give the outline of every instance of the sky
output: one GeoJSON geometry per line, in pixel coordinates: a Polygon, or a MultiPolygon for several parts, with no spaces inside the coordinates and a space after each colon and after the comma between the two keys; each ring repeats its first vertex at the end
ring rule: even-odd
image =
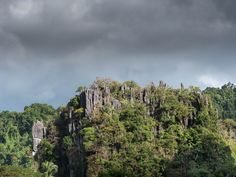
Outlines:
{"type": "Polygon", "coordinates": [[[186,86],[195,85],[204,88],[208,86],[218,87],[230,81],[236,84],[236,19],[236,0],[127,0],[0,0],[0,110],[22,111],[25,106],[37,102],[50,104],[56,107],[67,103],[74,94],[77,87],[83,85],[88,86],[98,77],[111,78],[118,81],[133,80],[142,85],[146,85],[152,81],[157,84],[161,79],[169,85],[175,87],[179,86],[181,82],[186,86]]]}

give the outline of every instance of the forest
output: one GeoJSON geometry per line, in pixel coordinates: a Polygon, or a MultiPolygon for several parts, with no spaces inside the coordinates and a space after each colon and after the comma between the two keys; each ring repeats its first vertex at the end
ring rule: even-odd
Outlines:
{"type": "Polygon", "coordinates": [[[78,87],[74,96],[68,103],[57,108],[47,104],[35,103],[25,107],[23,112],[1,111],[0,116],[0,177],[236,177],[236,85],[228,83],[219,88],[208,87],[203,90],[194,86],[186,88],[181,84],[180,88],[174,88],[167,85],[162,81],[158,84],[151,83],[143,88],[133,81],[119,82],[108,79],[98,79],[88,87],[82,86],[78,87]],[[35,122],[42,122],[46,129],[46,134],[37,147],[37,151],[33,156],[33,141],[32,128],[35,122]]]}

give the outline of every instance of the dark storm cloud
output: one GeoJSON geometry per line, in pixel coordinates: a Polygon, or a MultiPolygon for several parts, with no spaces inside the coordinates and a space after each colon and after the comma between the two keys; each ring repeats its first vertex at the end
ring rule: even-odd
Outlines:
{"type": "Polygon", "coordinates": [[[234,8],[236,4],[236,2],[233,0],[224,0],[226,1],[219,0],[215,0],[216,5],[221,12],[223,12],[223,14],[226,20],[229,20],[234,22],[235,24],[236,18],[236,13],[234,8]]]}
{"type": "Polygon", "coordinates": [[[234,36],[235,25],[234,23],[235,15],[233,8],[234,1],[194,0],[175,1],[167,0],[133,0],[129,1],[123,0],[118,1],[108,0],[93,0],[89,1],[81,0],[77,1],[73,0],[63,1],[64,0],[53,1],[41,0],[43,1],[27,0],[11,1],[7,3],[2,1],[5,16],[2,22],[2,28],[18,38],[20,43],[25,47],[33,51],[54,53],[57,52],[68,52],[80,50],[90,47],[94,47],[103,50],[104,48],[121,52],[163,52],[173,50],[182,50],[182,49],[199,47],[203,45],[212,45],[216,43],[221,43],[234,36]]]}
{"type": "Polygon", "coordinates": [[[37,101],[48,102],[58,106],[72,95],[78,84],[87,84],[98,76],[110,77],[120,80],[133,79],[143,84],[148,82],[162,79],[175,86],[181,82],[203,86],[209,85],[216,86],[228,81],[236,81],[233,77],[235,73],[234,68],[236,37],[235,33],[236,15],[234,8],[236,4],[235,0],[127,0],[16,0],[0,0],[0,81],[2,86],[0,96],[1,109],[9,108],[14,109],[22,108],[26,104],[37,101]]]}

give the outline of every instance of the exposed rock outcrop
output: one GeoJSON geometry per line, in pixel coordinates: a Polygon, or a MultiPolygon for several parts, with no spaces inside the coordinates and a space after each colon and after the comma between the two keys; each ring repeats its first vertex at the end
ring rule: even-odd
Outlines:
{"type": "Polygon", "coordinates": [[[37,122],[33,124],[32,130],[33,144],[33,156],[37,153],[38,149],[38,146],[41,141],[46,135],[46,126],[45,128],[43,122],[39,121],[37,121],[37,122]]]}
{"type": "MultiPolygon", "coordinates": [[[[85,117],[93,117],[94,111],[99,109],[106,105],[111,106],[116,109],[119,109],[121,106],[120,100],[115,98],[112,94],[110,89],[108,85],[99,86],[96,82],[89,88],[84,90],[80,93],[80,107],[84,108],[85,112],[85,117]]],[[[134,88],[125,84],[124,84],[120,86],[119,90],[121,94],[121,98],[131,100],[129,101],[133,101],[135,100],[145,104],[149,107],[148,113],[149,115],[153,115],[155,114],[155,110],[158,105],[160,106],[162,100],[161,99],[159,100],[156,98],[151,99],[149,93],[148,89],[146,88],[140,89],[142,88],[136,89],[134,88]]],[[[160,81],[159,86],[160,88],[164,89],[168,86],[162,81],[160,81]]],[[[154,87],[152,88],[155,89],[155,85],[152,83],[150,87],[154,87]]]]}
{"type": "MultiPolygon", "coordinates": [[[[130,82],[121,84],[117,83],[109,83],[101,81],[102,82],[96,82],[90,87],[86,89],[86,88],[80,91],[79,95],[76,95],[74,104],[69,104],[61,114],[65,121],[65,136],[73,137],[74,145],[72,149],[70,149],[69,153],[65,153],[65,157],[68,161],[64,168],[68,170],[68,175],[71,177],[82,177],[87,176],[87,161],[86,157],[91,153],[95,153],[92,151],[86,151],[83,144],[84,138],[80,132],[83,128],[83,121],[92,121],[97,115],[100,116],[99,111],[107,106],[112,107],[115,109],[120,109],[123,102],[129,101],[134,103],[138,102],[142,103],[146,106],[147,114],[157,120],[158,125],[153,128],[154,135],[157,135],[164,131],[169,121],[178,121],[183,128],[187,128],[191,127],[195,124],[198,114],[203,106],[209,107],[210,101],[207,96],[201,94],[201,92],[191,91],[191,95],[186,97],[185,92],[190,95],[190,90],[185,89],[182,83],[180,89],[170,90],[162,80],[157,87],[153,83],[146,87],[142,88],[130,82]]],[[[34,148],[34,152],[37,153],[37,146],[43,138],[45,131],[42,123],[38,122],[33,126],[34,148]]],[[[121,145],[118,143],[113,144],[118,152],[121,145]]]]}
{"type": "Polygon", "coordinates": [[[94,85],[89,89],[87,89],[80,94],[80,105],[85,111],[85,115],[86,117],[90,117],[93,116],[93,113],[95,109],[99,109],[107,105],[112,106],[116,109],[118,109],[121,105],[119,101],[119,100],[116,99],[111,97],[110,89],[107,87],[106,87],[103,89],[95,85],[94,85]]]}
{"type": "MultiPolygon", "coordinates": [[[[114,88],[110,87],[111,83],[112,82],[100,80],[96,80],[89,88],[82,91],[79,96],[79,108],[83,108],[84,112],[83,116],[89,118],[93,118],[96,112],[105,106],[111,106],[115,109],[121,109],[121,100],[126,99],[132,101],[137,101],[143,103],[147,106],[147,114],[154,117],[158,120],[160,112],[166,100],[166,96],[165,96],[167,89],[168,91],[168,86],[162,81],[160,81],[157,87],[153,82],[148,86],[144,88],[135,85],[135,83],[130,83],[126,84],[126,83],[116,85],[116,91],[114,94],[114,88]]],[[[198,95],[194,101],[191,101],[184,97],[180,97],[178,101],[182,104],[191,108],[192,106],[196,108],[186,116],[182,118],[181,122],[184,127],[191,127],[194,123],[196,116],[196,111],[200,110],[201,105],[212,106],[209,103],[208,97],[204,95],[196,90],[196,95],[198,95]]],[[[69,110],[69,131],[70,133],[77,129],[76,123],[73,122],[73,110],[69,110]]],[[[185,89],[183,84],[181,84],[180,92],[184,92],[185,89]]],[[[176,116],[174,112],[172,116],[176,116]]]]}

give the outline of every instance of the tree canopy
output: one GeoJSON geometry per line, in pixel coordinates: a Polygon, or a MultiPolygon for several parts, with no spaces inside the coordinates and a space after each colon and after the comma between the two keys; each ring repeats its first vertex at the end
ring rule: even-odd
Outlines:
{"type": "Polygon", "coordinates": [[[69,174],[78,177],[188,177],[235,177],[236,173],[236,106],[236,90],[234,85],[229,83],[220,88],[208,88],[202,92],[198,87],[181,88],[177,89],[169,87],[161,81],[159,85],[151,84],[144,88],[132,81],[121,83],[107,79],[105,80],[97,80],[90,88],[79,87],[76,94],[66,106],[62,106],[56,110],[51,105],[41,104],[34,104],[25,107],[23,113],[4,111],[0,113],[0,176],[6,177],[37,176],[49,177],[54,176],[63,177],[69,174]],[[38,147],[38,151],[33,158],[32,153],[32,137],[31,132],[33,123],[39,120],[43,122],[47,128],[46,138],[42,140],[38,147]]]}

